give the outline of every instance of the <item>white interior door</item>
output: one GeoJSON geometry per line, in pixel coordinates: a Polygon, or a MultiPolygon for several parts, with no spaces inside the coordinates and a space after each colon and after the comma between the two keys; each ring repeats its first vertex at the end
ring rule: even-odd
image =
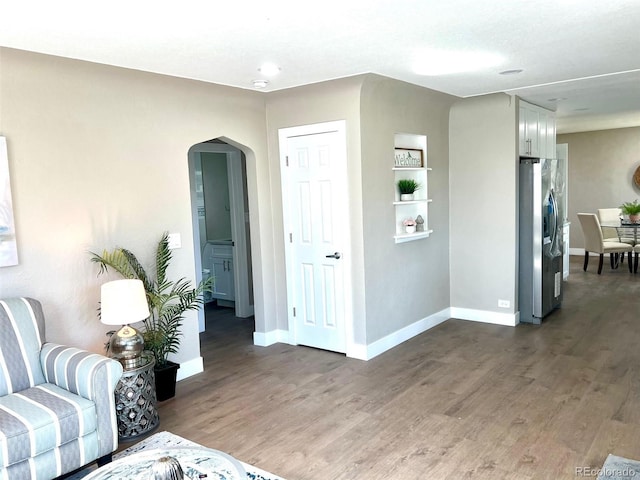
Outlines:
{"type": "Polygon", "coordinates": [[[282,154],[282,169],[286,252],[287,262],[287,282],[290,331],[293,335],[293,343],[346,353],[345,292],[346,251],[348,230],[346,180],[347,176],[344,122],[317,125],[319,131],[307,130],[301,134],[296,128],[280,130],[280,145],[282,154]]]}

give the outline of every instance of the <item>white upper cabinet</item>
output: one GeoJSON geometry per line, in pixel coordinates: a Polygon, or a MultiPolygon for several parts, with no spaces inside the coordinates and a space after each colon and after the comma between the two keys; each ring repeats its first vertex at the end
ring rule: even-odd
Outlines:
{"type": "Polygon", "coordinates": [[[556,139],[555,124],[555,113],[553,112],[520,100],[519,105],[519,136],[518,140],[519,148],[519,155],[524,156],[546,158],[555,158],[555,143],[556,139]]]}
{"type": "Polygon", "coordinates": [[[551,112],[553,113],[548,116],[547,129],[547,145],[545,158],[557,158],[556,147],[556,122],[555,113],[551,112]]]}
{"type": "Polygon", "coordinates": [[[529,156],[538,156],[539,129],[539,113],[537,109],[529,107],[534,107],[521,101],[519,109],[519,151],[520,155],[529,156]]]}
{"type": "Polygon", "coordinates": [[[547,142],[548,138],[547,131],[547,127],[549,116],[546,111],[538,111],[538,141],[537,156],[544,158],[546,158],[547,148],[547,142]]]}

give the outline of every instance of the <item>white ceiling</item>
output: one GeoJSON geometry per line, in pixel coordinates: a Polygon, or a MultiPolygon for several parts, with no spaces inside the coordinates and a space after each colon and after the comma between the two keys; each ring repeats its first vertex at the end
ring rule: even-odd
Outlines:
{"type": "MultiPolygon", "coordinates": [[[[319,2],[280,0],[261,2],[253,0],[173,0],[112,0],[108,3],[85,0],[22,0],[3,3],[0,9],[0,46],[4,46],[238,87],[253,89],[252,81],[263,78],[257,68],[265,61],[275,62],[282,69],[263,91],[271,91],[371,72],[463,97],[504,91],[557,111],[559,133],[640,125],[640,0],[326,0],[319,2]],[[491,54],[500,58],[490,66],[480,66],[474,71],[427,76],[413,73],[414,64],[429,50],[443,52],[449,60],[462,53],[474,55],[491,54]],[[521,74],[500,75],[501,70],[523,69],[521,74]]],[[[461,65],[469,68],[472,60],[464,60],[461,65]]]]}

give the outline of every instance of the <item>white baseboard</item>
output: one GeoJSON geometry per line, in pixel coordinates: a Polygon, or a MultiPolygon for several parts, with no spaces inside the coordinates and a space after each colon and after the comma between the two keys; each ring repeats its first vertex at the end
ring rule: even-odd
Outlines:
{"type": "Polygon", "coordinates": [[[445,309],[441,311],[417,321],[390,334],[368,345],[358,345],[348,351],[347,356],[363,360],[369,360],[399,345],[405,341],[426,331],[436,326],[450,318],[449,309],[445,309]]]}
{"type": "Polygon", "coordinates": [[[367,349],[367,345],[359,344],[351,344],[347,345],[347,349],[346,354],[347,357],[356,359],[361,360],[369,360],[367,349]]]}
{"type": "Polygon", "coordinates": [[[503,313],[463,308],[452,307],[449,309],[451,318],[494,324],[508,326],[515,326],[519,324],[519,312],[512,314],[503,313]]]}
{"type": "Polygon", "coordinates": [[[200,356],[188,361],[180,363],[180,367],[177,372],[176,380],[179,381],[202,372],[204,371],[203,358],[200,356]]]}
{"type": "MultiPolygon", "coordinates": [[[[369,360],[430,329],[451,318],[509,326],[515,326],[519,324],[519,313],[512,314],[457,308],[446,308],[446,309],[424,318],[367,345],[357,344],[348,345],[346,355],[348,357],[363,360],[369,360]]],[[[268,346],[277,343],[289,343],[289,333],[285,330],[274,330],[266,333],[254,332],[254,345],[261,346],[268,346]]]]}
{"type": "Polygon", "coordinates": [[[267,332],[254,332],[253,337],[254,341],[254,345],[266,347],[278,343],[289,343],[289,332],[286,330],[274,330],[267,332]]]}

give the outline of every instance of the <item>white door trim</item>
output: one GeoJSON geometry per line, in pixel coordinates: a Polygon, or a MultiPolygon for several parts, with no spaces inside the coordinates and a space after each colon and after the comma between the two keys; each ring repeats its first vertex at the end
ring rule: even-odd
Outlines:
{"type": "Polygon", "coordinates": [[[245,318],[254,315],[254,308],[249,301],[248,263],[246,229],[248,220],[245,216],[244,203],[244,194],[240,151],[227,153],[227,165],[229,189],[232,238],[234,242],[233,254],[235,301],[236,317],[245,318]]]}
{"type": "MultiPolygon", "coordinates": [[[[344,150],[345,158],[347,153],[346,132],[346,120],[334,121],[279,129],[280,166],[283,180],[281,187],[282,191],[282,198],[284,237],[285,267],[287,279],[295,278],[293,274],[293,258],[292,245],[289,240],[292,222],[289,210],[289,192],[286,165],[286,148],[287,138],[333,132],[337,132],[340,137],[341,146],[344,150]]],[[[349,209],[348,204],[344,204],[345,211],[342,228],[344,239],[344,245],[342,249],[343,256],[341,261],[345,262],[343,270],[344,294],[344,322],[347,356],[351,352],[355,352],[358,346],[353,343],[353,322],[351,261],[349,209]]],[[[296,323],[293,313],[293,300],[295,296],[294,287],[291,282],[287,280],[287,313],[290,344],[297,344],[296,323]]]]}

